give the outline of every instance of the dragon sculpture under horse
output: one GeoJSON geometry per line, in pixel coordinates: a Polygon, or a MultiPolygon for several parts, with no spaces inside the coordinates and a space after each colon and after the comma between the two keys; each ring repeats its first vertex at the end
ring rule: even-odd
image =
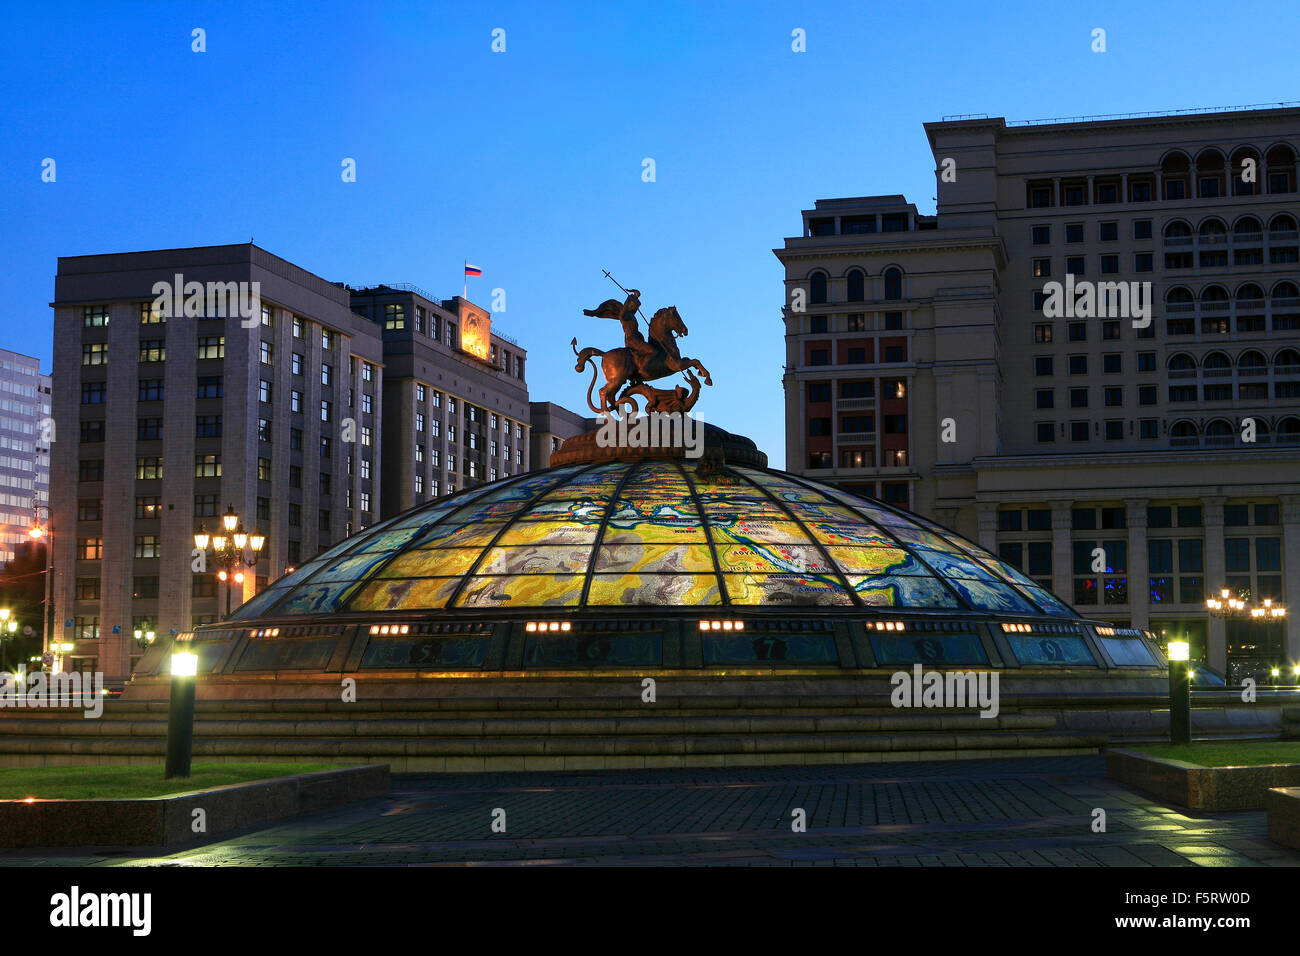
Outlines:
{"type": "Polygon", "coordinates": [[[587,396],[588,407],[595,413],[616,412],[621,405],[628,405],[630,414],[637,413],[637,404],[631,395],[639,395],[647,401],[647,411],[688,412],[700,395],[700,383],[691,370],[698,370],[706,385],[712,385],[710,372],[697,360],[681,356],[675,338],[689,333],[676,308],[671,306],[658,310],[650,321],[649,340],[642,336],[637,324],[640,296],[639,290],[631,289],[625,302],[609,298],[594,310],[584,310],[585,315],[619,320],[624,328],[625,346],[607,351],[591,347],[578,351],[576,336],[570,343],[578,360],[575,370],[581,373],[588,363],[592,363],[592,379],[587,396]],[[654,388],[645,383],[667,377],[681,371],[693,387],[689,391],[680,385],[671,390],[654,388]],[[597,375],[594,356],[600,356],[606,384],[599,390],[600,406],[591,399],[597,375]]]}

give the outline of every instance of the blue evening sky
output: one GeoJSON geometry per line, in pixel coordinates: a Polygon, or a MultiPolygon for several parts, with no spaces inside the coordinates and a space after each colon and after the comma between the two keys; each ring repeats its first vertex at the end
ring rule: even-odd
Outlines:
{"type": "Polygon", "coordinates": [[[619,343],[617,324],[580,313],[617,292],[600,270],[642,290],[645,312],[674,303],[692,330],[681,351],[704,360],[716,380],[695,410],[700,417],[753,438],[779,468],[784,461],[782,269],[770,250],[800,231],[800,211],[818,198],[898,192],[933,213],[934,165],[920,124],[947,114],[985,113],[1019,119],[1300,100],[1295,48],[1300,16],[1294,4],[1001,2],[851,3],[322,3],[7,3],[0,60],[1,277],[6,299],[0,345],[50,361],[53,283],[57,256],[242,242],[254,236],[257,244],[327,279],[355,284],[411,282],[443,298],[460,293],[462,259],[483,267],[483,278],[469,280],[471,299],[488,305],[494,287],[506,289],[508,310],[495,321],[529,350],[531,397],[582,410],[587,377],[575,374],[568,340],[607,348],[619,343]],[[1093,28],[1107,30],[1107,53],[1090,51],[1093,28]],[[194,27],[206,29],[207,53],[190,52],[194,27]],[[40,181],[43,158],[57,161],[57,183],[40,181]],[[345,156],[357,161],[357,183],[340,181],[345,156]],[[491,53],[491,31],[506,30],[506,53],[491,53]],[[807,53],[791,52],[793,29],[806,30],[807,53]],[[641,181],[645,157],[656,160],[657,182],[641,181]]]}

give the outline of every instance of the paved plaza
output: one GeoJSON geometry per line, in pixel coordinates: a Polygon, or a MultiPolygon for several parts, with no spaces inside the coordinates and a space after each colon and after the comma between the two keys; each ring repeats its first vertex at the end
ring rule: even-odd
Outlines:
{"type": "Polygon", "coordinates": [[[1263,811],[1193,816],[1130,792],[1105,778],[1103,757],[1089,756],[827,767],[452,775],[395,777],[390,797],[316,815],[201,847],[168,854],[70,851],[35,857],[30,850],[0,851],[2,865],[203,866],[530,864],[977,866],[1300,866],[1300,855],[1268,841],[1263,811]],[[1093,808],[1106,810],[1106,832],[1092,832],[1093,808]],[[806,812],[806,832],[793,832],[792,810],[806,812]]]}

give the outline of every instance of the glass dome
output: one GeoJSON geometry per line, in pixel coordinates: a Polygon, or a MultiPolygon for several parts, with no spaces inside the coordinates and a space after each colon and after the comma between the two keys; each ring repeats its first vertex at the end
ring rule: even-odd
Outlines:
{"type": "Polygon", "coordinates": [[[238,609],[232,620],[460,609],[605,608],[624,606],[836,606],[973,611],[1077,619],[1074,610],[994,555],[926,519],[804,478],[752,465],[702,466],[700,460],[651,459],[572,464],[516,476],[430,502],[354,535],[281,579],[238,609]]]}

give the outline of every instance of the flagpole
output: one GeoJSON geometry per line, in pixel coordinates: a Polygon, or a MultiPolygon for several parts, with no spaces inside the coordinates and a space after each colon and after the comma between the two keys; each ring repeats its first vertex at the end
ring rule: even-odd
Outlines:
{"type": "Polygon", "coordinates": [[[467,260],[463,260],[463,291],[462,298],[467,301],[467,260]]]}

